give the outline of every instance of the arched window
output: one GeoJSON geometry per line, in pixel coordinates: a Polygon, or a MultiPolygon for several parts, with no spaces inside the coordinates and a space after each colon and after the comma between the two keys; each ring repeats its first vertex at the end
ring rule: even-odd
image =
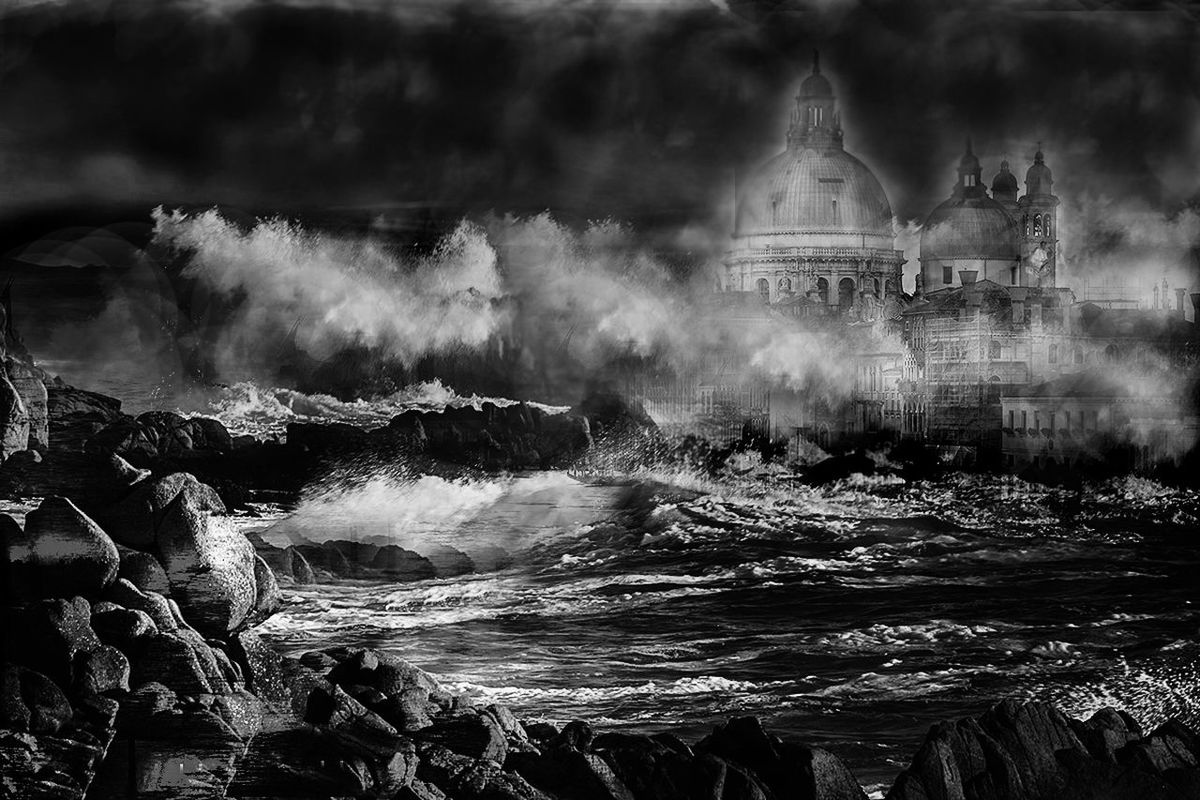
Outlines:
{"type": "Polygon", "coordinates": [[[885,291],[886,295],[890,296],[896,294],[896,285],[894,279],[887,279],[885,282],[885,291]]]}
{"type": "Polygon", "coordinates": [[[1025,236],[1030,236],[1030,222],[1028,214],[1024,214],[1022,220],[1025,236]]]}
{"type": "Polygon", "coordinates": [[[792,283],[790,278],[784,277],[779,280],[778,285],[778,289],[781,294],[790,294],[792,291],[792,283]]]}
{"type": "Polygon", "coordinates": [[[1042,235],[1042,218],[1041,214],[1034,214],[1033,231],[1033,235],[1038,236],[1042,235]]]}
{"type": "Polygon", "coordinates": [[[1052,236],[1051,227],[1051,218],[1049,214],[1045,215],[1043,222],[1044,224],[1044,232],[1047,237],[1052,236]]]}
{"type": "Polygon", "coordinates": [[[827,305],[829,301],[829,284],[827,278],[819,278],[817,282],[817,288],[819,299],[822,304],[827,305]]]}
{"type": "Polygon", "coordinates": [[[769,302],[769,282],[764,278],[759,278],[756,283],[758,292],[763,303],[769,302]]]}
{"type": "Polygon", "coordinates": [[[1078,347],[1073,349],[1072,360],[1074,364],[1079,365],[1084,363],[1084,358],[1082,349],[1078,347]]]}
{"type": "Polygon", "coordinates": [[[1000,360],[1002,351],[1001,343],[997,341],[989,341],[989,359],[994,360],[1000,360]]]}
{"type": "Polygon", "coordinates": [[[1058,359],[1058,347],[1056,344],[1052,344],[1049,346],[1048,357],[1048,363],[1057,363],[1058,359]]]}
{"type": "Polygon", "coordinates": [[[880,293],[880,281],[876,278],[873,282],[873,287],[876,297],[878,297],[880,293]]]}
{"type": "Polygon", "coordinates": [[[832,203],[832,222],[836,224],[836,223],[840,223],[840,216],[838,204],[837,200],[833,198],[832,203]]]}
{"type": "Polygon", "coordinates": [[[838,303],[839,311],[844,313],[852,307],[854,302],[855,284],[852,278],[847,277],[840,280],[838,286],[838,303]]]}
{"type": "Polygon", "coordinates": [[[1119,348],[1115,344],[1111,344],[1106,347],[1104,353],[1105,363],[1115,363],[1119,361],[1121,356],[1119,348]]]}

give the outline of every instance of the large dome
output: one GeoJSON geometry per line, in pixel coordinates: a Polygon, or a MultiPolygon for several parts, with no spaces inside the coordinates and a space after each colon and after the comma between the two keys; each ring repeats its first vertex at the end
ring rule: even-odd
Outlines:
{"type": "Polygon", "coordinates": [[[864,164],[840,148],[793,147],[769,161],[746,182],[738,197],[735,236],[795,232],[835,232],[892,236],[892,212],[886,195],[878,180],[864,164]]]}
{"type": "Polygon", "coordinates": [[[922,259],[1017,259],[1019,255],[1018,241],[1019,233],[1017,223],[1001,204],[985,195],[970,197],[953,197],[936,207],[928,218],[923,228],[920,242],[922,259]]]}

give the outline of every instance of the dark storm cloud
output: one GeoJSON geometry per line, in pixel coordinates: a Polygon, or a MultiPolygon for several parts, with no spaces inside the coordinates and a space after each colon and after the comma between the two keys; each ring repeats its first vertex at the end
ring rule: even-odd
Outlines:
{"type": "Polygon", "coordinates": [[[61,201],[229,203],[258,209],[398,203],[469,209],[554,210],[568,218],[619,217],[647,228],[706,222],[725,212],[731,174],[780,147],[791,96],[818,46],[843,106],[847,146],[881,175],[901,219],[920,218],[949,191],[964,135],[972,132],[989,180],[1005,153],[1021,177],[1040,139],[1062,190],[1137,197],[1152,205],[1176,203],[1196,193],[1200,153],[1200,52],[1197,20],[1171,5],[1136,11],[1088,11],[1080,3],[727,3],[460,3],[307,2],[256,4],[225,1],[208,3],[40,3],[19,7],[4,18],[0,131],[5,211],[61,201]]]}

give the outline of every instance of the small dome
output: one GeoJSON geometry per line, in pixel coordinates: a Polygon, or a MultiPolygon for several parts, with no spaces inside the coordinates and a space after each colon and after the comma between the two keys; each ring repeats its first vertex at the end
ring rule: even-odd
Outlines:
{"type": "Polygon", "coordinates": [[[810,231],[863,233],[892,236],[892,211],[884,190],[875,176],[861,161],[842,149],[792,148],[770,160],[747,181],[739,195],[735,235],[740,236],[760,233],[810,231]]]}
{"type": "Polygon", "coordinates": [[[951,259],[978,258],[1016,260],[1019,256],[1018,240],[1019,234],[1017,222],[1000,203],[985,195],[967,197],[952,197],[933,210],[922,229],[920,244],[922,259],[951,259]]]}
{"type": "Polygon", "coordinates": [[[1051,170],[1045,165],[1043,152],[1039,149],[1035,155],[1035,162],[1028,170],[1026,176],[1026,191],[1028,195],[1047,195],[1052,194],[1052,185],[1053,181],[1051,170]]]}
{"type": "Polygon", "coordinates": [[[801,83],[800,96],[805,98],[828,97],[833,98],[833,89],[827,78],[820,73],[819,52],[814,52],[813,65],[813,72],[801,83]]]}
{"type": "Polygon", "coordinates": [[[807,77],[802,83],[800,89],[800,95],[803,97],[832,97],[833,93],[832,86],[826,77],[818,72],[807,77]]]}
{"type": "Polygon", "coordinates": [[[1003,194],[1010,194],[1015,195],[1018,190],[1018,185],[1016,177],[1010,170],[1007,160],[1001,161],[1000,170],[995,176],[992,183],[992,191],[994,195],[1003,194]]]}

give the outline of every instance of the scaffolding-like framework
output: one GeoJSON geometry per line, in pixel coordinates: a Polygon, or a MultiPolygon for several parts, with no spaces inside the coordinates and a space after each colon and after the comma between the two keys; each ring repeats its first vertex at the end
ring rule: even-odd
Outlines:
{"type": "Polygon", "coordinates": [[[1000,395],[1006,387],[1028,383],[1030,366],[1033,362],[1033,339],[1028,332],[984,314],[976,314],[972,320],[937,318],[926,321],[925,379],[927,399],[928,441],[933,444],[960,445],[994,449],[999,447],[1000,427],[1000,395]]]}

